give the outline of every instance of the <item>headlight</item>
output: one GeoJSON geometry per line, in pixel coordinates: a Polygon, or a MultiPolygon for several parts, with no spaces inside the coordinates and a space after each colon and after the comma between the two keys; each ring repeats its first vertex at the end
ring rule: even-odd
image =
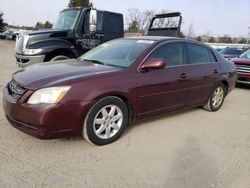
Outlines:
{"type": "Polygon", "coordinates": [[[38,104],[42,103],[49,104],[55,104],[59,102],[64,96],[70,88],[69,86],[63,86],[61,87],[56,87],[44,88],[37,91],[32,94],[28,101],[28,104],[38,104]]]}
{"type": "Polygon", "coordinates": [[[26,55],[32,55],[40,53],[42,50],[43,49],[26,49],[22,52],[26,55]]]}

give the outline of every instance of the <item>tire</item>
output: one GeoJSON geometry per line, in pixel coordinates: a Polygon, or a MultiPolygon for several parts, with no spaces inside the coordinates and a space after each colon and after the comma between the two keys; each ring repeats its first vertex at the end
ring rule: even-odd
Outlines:
{"type": "Polygon", "coordinates": [[[93,105],[88,112],[85,118],[82,130],[82,134],[85,140],[93,144],[98,145],[104,145],[109,144],[117,140],[122,134],[128,124],[128,110],[127,106],[120,98],[113,96],[109,96],[100,100],[93,105]]]}
{"type": "Polygon", "coordinates": [[[221,107],[223,104],[225,98],[226,92],[226,88],[224,84],[222,83],[221,83],[216,86],[216,87],[213,91],[211,96],[210,96],[208,101],[207,102],[203,107],[205,110],[212,112],[218,111],[221,107]]]}
{"type": "Polygon", "coordinates": [[[67,56],[61,55],[59,55],[54,57],[49,61],[58,61],[62,60],[71,59],[67,56]]]}

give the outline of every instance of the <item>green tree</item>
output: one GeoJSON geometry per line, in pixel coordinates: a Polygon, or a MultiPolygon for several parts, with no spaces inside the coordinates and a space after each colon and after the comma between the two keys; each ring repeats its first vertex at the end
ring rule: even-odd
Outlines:
{"type": "Polygon", "coordinates": [[[53,26],[53,24],[48,21],[46,21],[44,25],[44,28],[52,28],[53,26]]]}
{"type": "Polygon", "coordinates": [[[131,22],[128,27],[128,32],[132,32],[135,33],[140,31],[139,27],[139,23],[135,20],[131,22]]]}
{"type": "Polygon", "coordinates": [[[195,39],[198,41],[202,41],[202,37],[200,36],[199,36],[195,39]]]}
{"type": "Polygon", "coordinates": [[[37,22],[35,26],[35,30],[43,29],[42,28],[42,23],[41,22],[37,22]]]}
{"type": "Polygon", "coordinates": [[[4,23],[3,18],[3,13],[0,13],[0,32],[3,32],[5,29],[6,24],[4,23]]]}
{"type": "Polygon", "coordinates": [[[214,37],[209,37],[208,42],[211,43],[215,43],[216,42],[214,37]]]}
{"type": "Polygon", "coordinates": [[[219,37],[219,42],[222,43],[232,43],[233,42],[232,39],[229,35],[224,35],[223,37],[219,37]]]}
{"type": "Polygon", "coordinates": [[[246,44],[247,41],[246,38],[240,38],[239,43],[242,44],[246,44]]]}
{"type": "Polygon", "coordinates": [[[68,4],[68,7],[93,7],[93,3],[88,0],[70,0],[68,4]]]}
{"type": "Polygon", "coordinates": [[[43,29],[52,28],[53,25],[51,25],[53,24],[48,21],[44,22],[46,23],[38,22],[36,23],[35,28],[36,30],[43,29]]]}
{"type": "Polygon", "coordinates": [[[179,38],[185,38],[186,37],[184,33],[181,31],[179,31],[177,35],[179,38]]]}

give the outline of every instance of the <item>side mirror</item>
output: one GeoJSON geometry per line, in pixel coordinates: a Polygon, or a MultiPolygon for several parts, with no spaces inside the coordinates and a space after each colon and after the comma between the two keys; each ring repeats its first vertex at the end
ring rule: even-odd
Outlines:
{"type": "Polygon", "coordinates": [[[90,10],[89,25],[89,29],[90,33],[95,33],[96,32],[97,18],[97,10],[96,9],[92,9],[90,10]]]}
{"type": "Polygon", "coordinates": [[[143,64],[140,69],[141,70],[145,71],[157,69],[164,69],[166,65],[165,60],[163,59],[150,59],[145,62],[143,64]]]}

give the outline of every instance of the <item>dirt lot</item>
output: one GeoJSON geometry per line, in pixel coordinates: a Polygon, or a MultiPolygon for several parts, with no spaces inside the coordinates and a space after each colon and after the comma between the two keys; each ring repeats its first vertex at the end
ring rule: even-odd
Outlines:
{"type": "MultiPolygon", "coordinates": [[[[218,187],[227,188],[250,188],[250,89],[245,87],[235,89],[227,98],[221,110],[215,113],[210,113],[199,108],[152,119],[132,125],[118,141],[107,146],[99,147],[89,144],[80,137],[51,140],[40,140],[25,134],[14,128],[6,121],[2,108],[0,108],[0,187],[77,187],[127,187],[138,187],[210,188],[218,187]]],[[[0,41],[0,95],[2,99],[2,89],[10,79],[13,72],[17,70],[14,60],[14,41],[0,41]]]]}

